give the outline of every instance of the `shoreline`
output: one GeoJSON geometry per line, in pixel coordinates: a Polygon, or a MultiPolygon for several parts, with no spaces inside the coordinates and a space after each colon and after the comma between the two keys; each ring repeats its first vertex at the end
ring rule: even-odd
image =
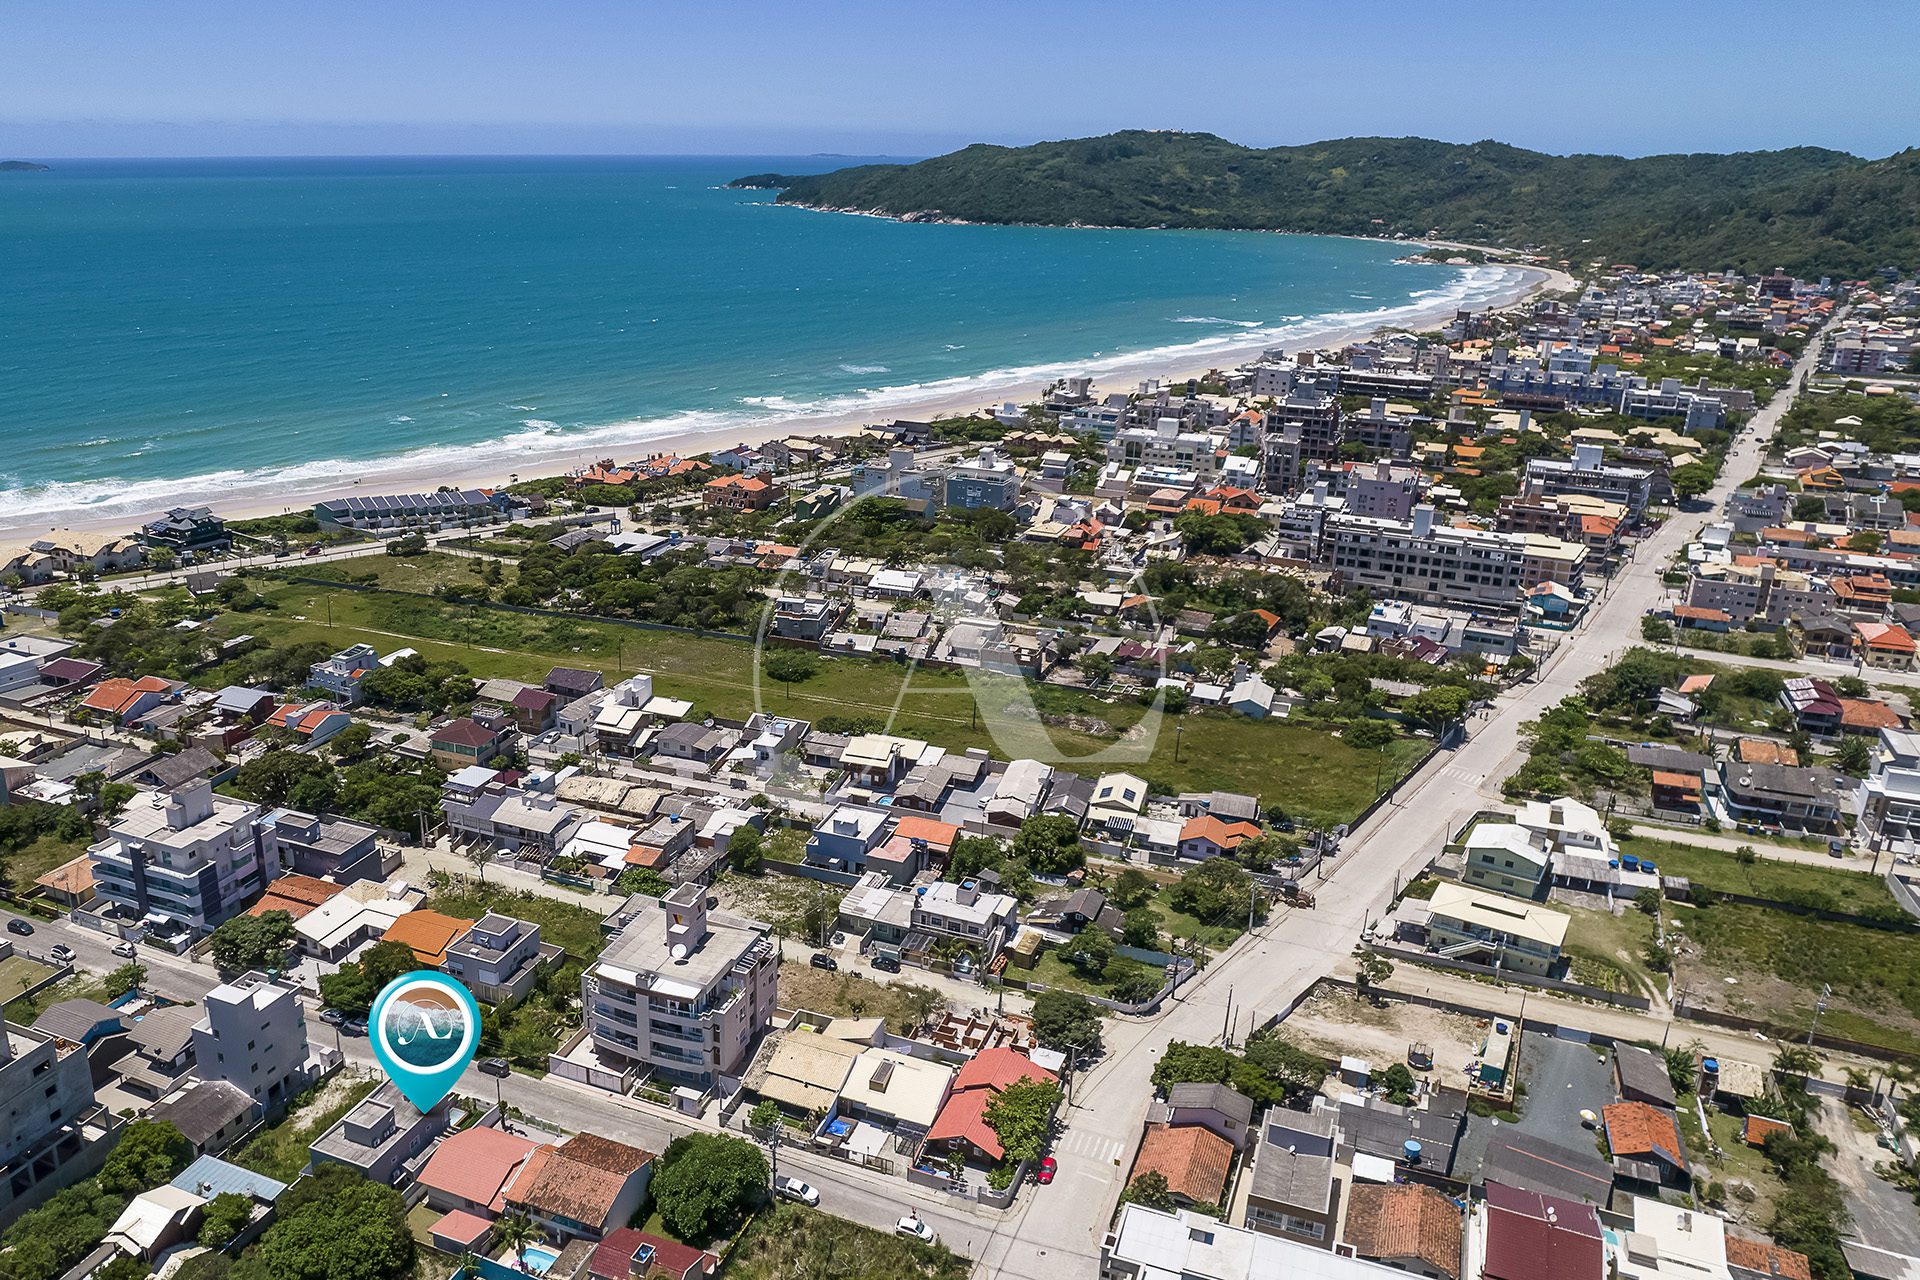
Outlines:
{"type": "MultiPolygon", "coordinates": [[[[818,410],[772,413],[763,419],[701,431],[657,431],[670,417],[580,430],[581,439],[554,438],[516,445],[510,440],[492,440],[465,446],[431,446],[438,453],[457,448],[464,456],[454,465],[402,455],[370,461],[351,481],[331,474],[291,483],[268,474],[247,475],[216,486],[194,486],[187,477],[163,505],[147,504],[137,509],[111,503],[69,509],[54,518],[0,516],[0,540],[21,541],[58,529],[89,533],[129,533],[171,505],[209,505],[229,521],[307,511],[316,501],[360,493],[426,492],[440,487],[497,488],[524,479],[562,474],[611,455],[623,462],[645,454],[706,452],[740,443],[758,445],[790,435],[848,435],[884,419],[924,419],[967,414],[1004,401],[1027,402],[1068,370],[1084,371],[1109,390],[1125,389],[1148,377],[1174,383],[1238,364],[1275,345],[1293,351],[1340,346],[1366,338],[1380,329],[1425,330],[1451,319],[1461,304],[1451,300],[1437,303],[1409,302],[1363,324],[1336,322],[1317,327],[1310,317],[1297,334],[1226,340],[1205,350],[1206,365],[1160,352],[1050,362],[991,381],[999,369],[960,379],[966,389],[926,387],[925,394],[876,403],[832,404],[818,410]]],[[[1507,310],[1544,291],[1572,287],[1572,278],[1553,268],[1514,264],[1484,264],[1514,276],[1476,310],[1507,310]]],[[[1412,249],[1428,247],[1425,242],[1405,242],[1412,249]]]]}

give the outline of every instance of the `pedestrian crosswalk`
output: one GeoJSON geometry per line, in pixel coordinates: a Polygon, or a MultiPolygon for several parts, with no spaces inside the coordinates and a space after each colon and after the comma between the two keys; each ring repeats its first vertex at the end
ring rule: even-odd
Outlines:
{"type": "Polygon", "coordinates": [[[1056,1155],[1081,1157],[1094,1162],[1109,1164],[1119,1159],[1124,1148],[1121,1142],[1101,1135],[1079,1130],[1069,1129],[1065,1136],[1053,1146],[1056,1155]]]}

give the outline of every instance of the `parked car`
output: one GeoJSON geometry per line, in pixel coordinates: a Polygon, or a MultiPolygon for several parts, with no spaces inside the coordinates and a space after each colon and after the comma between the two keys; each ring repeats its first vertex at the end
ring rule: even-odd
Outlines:
{"type": "Polygon", "coordinates": [[[136,956],[136,948],[132,942],[122,939],[114,944],[111,949],[113,955],[124,958],[130,958],[136,956]]]}
{"type": "Polygon", "coordinates": [[[927,1244],[936,1243],[936,1236],[933,1230],[916,1215],[909,1215],[898,1220],[895,1229],[896,1234],[911,1237],[927,1244]]]}
{"type": "Polygon", "coordinates": [[[320,1020],[327,1025],[339,1026],[345,1023],[347,1017],[337,1009],[324,1009],[320,1015],[320,1020]]]}
{"type": "Polygon", "coordinates": [[[811,956],[810,965],[818,970],[837,971],[839,966],[836,959],[828,953],[822,952],[816,952],[811,956]]]}
{"type": "Polygon", "coordinates": [[[884,953],[876,953],[870,959],[871,968],[885,972],[894,973],[901,973],[901,963],[898,957],[884,953]]]}
{"type": "Polygon", "coordinates": [[[1040,1161],[1035,1174],[1036,1182],[1042,1185],[1048,1185],[1054,1180],[1057,1170],[1057,1163],[1054,1157],[1048,1155],[1040,1161]]]}
{"type": "Polygon", "coordinates": [[[33,925],[25,919],[16,917],[9,919],[7,925],[8,932],[22,936],[31,935],[34,931],[33,925]]]}
{"type": "Polygon", "coordinates": [[[351,1018],[343,1024],[342,1030],[348,1034],[357,1035],[365,1035],[368,1030],[368,1024],[365,1018],[351,1018]]]}
{"type": "Polygon", "coordinates": [[[953,971],[958,976],[970,976],[974,971],[975,966],[970,956],[962,955],[954,962],[953,971]]]}
{"type": "Polygon", "coordinates": [[[819,1192],[810,1184],[801,1180],[782,1175],[774,1179],[774,1189],[777,1195],[816,1208],[820,1201],[819,1192]]]}
{"type": "Polygon", "coordinates": [[[66,944],[62,943],[53,945],[50,952],[53,959],[62,963],[68,963],[75,959],[76,954],[72,948],[66,944]]]}
{"type": "Polygon", "coordinates": [[[484,1074],[501,1078],[507,1077],[511,1070],[509,1063],[504,1059],[495,1057],[481,1060],[478,1064],[478,1069],[484,1074]]]}

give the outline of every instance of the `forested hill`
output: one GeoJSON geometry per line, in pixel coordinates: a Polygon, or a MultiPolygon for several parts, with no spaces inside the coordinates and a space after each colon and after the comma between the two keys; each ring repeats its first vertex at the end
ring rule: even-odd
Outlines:
{"type": "Polygon", "coordinates": [[[1920,149],[1874,162],[1820,148],[1627,158],[1593,155],[1555,156],[1488,141],[1463,146],[1422,139],[1352,138],[1292,147],[1249,149],[1209,134],[1133,131],[1015,148],[980,144],[911,165],[864,165],[811,176],[755,175],[735,184],[779,188],[782,202],[825,208],[990,223],[1284,230],[1340,234],[1430,236],[1512,247],[1538,246],[1582,262],[1594,258],[1653,267],[1760,270],[1781,266],[1800,274],[1855,276],[1885,266],[1920,267],[1920,149]]]}

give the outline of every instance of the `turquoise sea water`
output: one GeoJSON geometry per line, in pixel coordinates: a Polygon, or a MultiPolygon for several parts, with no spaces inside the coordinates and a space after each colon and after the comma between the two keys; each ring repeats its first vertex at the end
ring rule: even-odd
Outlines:
{"type": "Polygon", "coordinates": [[[1147,351],[1178,360],[1344,321],[1363,322],[1411,303],[1480,302],[1512,281],[1504,271],[1397,265],[1393,246],[1312,236],[931,226],[774,207],[771,193],[722,190],[721,182],[747,172],[835,167],[844,159],[678,158],[439,159],[56,162],[48,174],[0,174],[0,374],[6,447],[0,454],[0,521],[55,523],[85,508],[143,513],[178,499],[363,475],[399,455],[468,469],[546,443],[637,453],[648,436],[709,430],[717,447],[741,424],[776,415],[873,410],[936,390],[982,393],[1047,372],[1095,372],[1147,351]]]}

